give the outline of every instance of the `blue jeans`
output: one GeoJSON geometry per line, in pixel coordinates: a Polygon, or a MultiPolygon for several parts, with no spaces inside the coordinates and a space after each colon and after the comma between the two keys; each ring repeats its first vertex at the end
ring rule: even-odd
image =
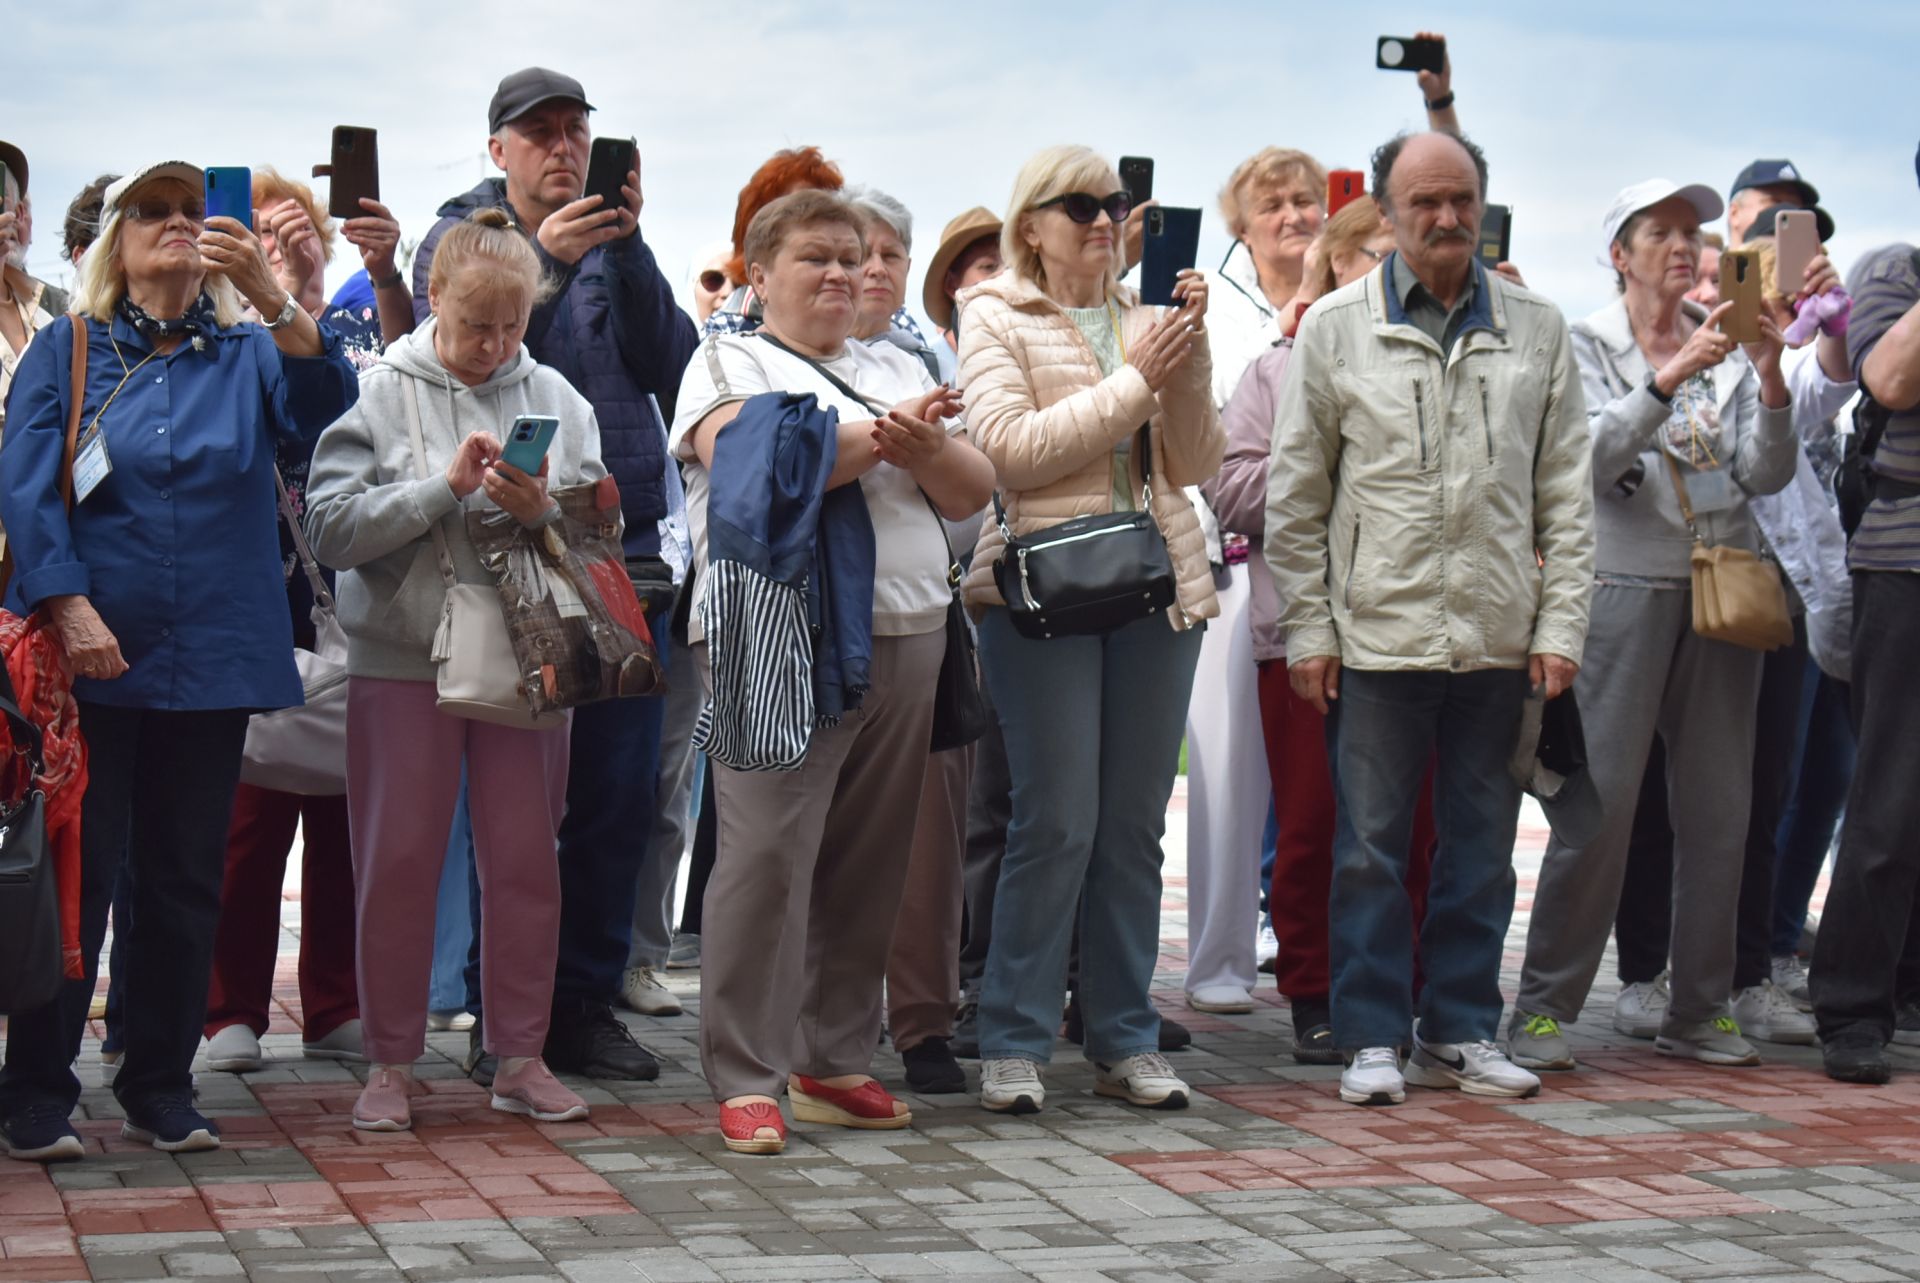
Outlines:
{"type": "Polygon", "coordinates": [[[1810,898],[1825,865],[1845,806],[1855,764],[1855,740],[1849,712],[1849,687],[1809,664],[1806,669],[1801,731],[1790,779],[1791,794],[1777,833],[1772,905],[1771,952],[1775,957],[1796,954],[1805,925],[1810,898]]]}
{"type": "MultiPolygon", "coordinates": [[[[468,982],[466,970],[475,936],[476,911],[471,899],[477,894],[472,831],[468,805],[466,772],[464,766],[436,900],[433,961],[429,999],[429,1010],[443,1012],[463,1010],[468,1006],[468,982]]],[[[473,982],[477,988],[477,970],[473,982]]]]}
{"type": "Polygon", "coordinates": [[[1012,814],[995,900],[979,1010],[981,1056],[1049,1061],[1059,1027],[1075,902],[1080,903],[1080,986],[1087,1058],[1107,1062],[1158,1048],[1160,1020],[1148,994],[1159,947],[1162,838],[1201,640],[1199,629],[1176,633],[1161,616],[1143,619],[1105,636],[1030,640],[1016,633],[1004,608],[991,608],[979,625],[980,662],[1001,722],[1012,781],[1012,814]]]}
{"type": "Polygon", "coordinates": [[[1404,886],[1418,788],[1436,750],[1435,815],[1439,838],[1419,941],[1424,982],[1419,1001],[1420,1036],[1429,1043],[1452,1043],[1494,1038],[1504,1009],[1498,974],[1516,891],[1512,860],[1521,793],[1508,772],[1527,686],[1523,671],[1489,670],[1468,673],[1344,670],[1340,674],[1340,698],[1329,706],[1328,735],[1337,803],[1330,905],[1331,1006],[1334,1041],[1342,1051],[1405,1044],[1414,1018],[1411,906],[1404,886]]]}

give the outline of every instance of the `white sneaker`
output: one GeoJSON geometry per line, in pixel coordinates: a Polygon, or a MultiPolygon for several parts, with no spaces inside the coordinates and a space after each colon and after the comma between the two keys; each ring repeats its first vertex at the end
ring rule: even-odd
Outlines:
{"type": "Polygon", "coordinates": [[[471,1012],[455,1008],[446,1010],[430,1010],[427,1019],[427,1028],[429,1032],[465,1032],[471,1030],[475,1023],[475,1018],[471,1012]]]}
{"type": "Polygon", "coordinates": [[[1187,1003],[1191,1009],[1202,1012],[1220,1014],[1242,1014],[1251,1013],[1255,1006],[1252,996],[1238,985],[1225,984],[1205,986],[1187,993],[1187,1003]]]}
{"type": "Polygon", "coordinates": [[[1405,1081],[1400,1070],[1397,1048],[1373,1047],[1358,1051],[1341,1075],[1339,1094],[1342,1100],[1350,1104],[1371,1105],[1399,1104],[1405,1101],[1405,1081]]]}
{"type": "Polygon", "coordinates": [[[1807,967],[1799,956],[1791,954],[1773,958],[1771,962],[1771,977],[1774,984],[1780,988],[1799,1010],[1810,1013],[1812,1009],[1807,967]]]}
{"type": "Polygon", "coordinates": [[[1147,1052],[1123,1058],[1111,1065],[1096,1063],[1095,1094],[1124,1100],[1131,1104],[1155,1109],[1176,1110],[1187,1108],[1190,1088],[1174,1072],[1168,1061],[1159,1052],[1147,1052]]]}
{"type": "Polygon", "coordinates": [[[257,1071],[265,1066],[259,1039],[249,1027],[241,1022],[223,1027],[207,1040],[206,1051],[208,1067],[215,1070],[235,1073],[257,1071]]]}
{"type": "Polygon", "coordinates": [[[303,1042],[303,1053],[306,1059],[327,1060],[355,1063],[365,1063],[367,1059],[365,1054],[361,1019],[355,1018],[344,1022],[322,1038],[303,1042]]]}
{"type": "Polygon", "coordinates": [[[1812,1016],[1800,1010],[1781,986],[1770,980],[1735,993],[1733,1001],[1733,1014],[1743,1033],[1752,1038],[1781,1044],[1812,1045],[1815,1040],[1815,1022],[1812,1016]]]}
{"type": "Polygon", "coordinates": [[[621,995],[623,1002],[634,1011],[651,1016],[669,1016],[681,1014],[683,1009],[678,999],[662,982],[651,965],[642,965],[626,969],[623,976],[621,995]]]}
{"type": "Polygon", "coordinates": [[[1669,974],[1664,971],[1652,981],[1636,983],[1624,986],[1617,997],[1612,1022],[1615,1031],[1625,1036],[1650,1040],[1656,1038],[1666,1016],[1670,1001],[1669,974]]]}
{"type": "Polygon", "coordinates": [[[984,1060],[982,1064],[980,1098],[982,1106],[990,1111],[1017,1114],[1037,1113],[1044,1104],[1045,1092],[1036,1063],[1023,1058],[1006,1057],[984,1060]]]}
{"type": "Polygon", "coordinates": [[[1538,1094],[1542,1082],[1535,1074],[1512,1063],[1492,1040],[1452,1044],[1426,1044],[1416,1034],[1414,1050],[1406,1067],[1404,1078],[1407,1083],[1430,1088],[1457,1088],[1468,1094],[1525,1098],[1538,1094]]]}
{"type": "Polygon", "coordinates": [[[1278,951],[1278,942],[1270,918],[1261,922],[1256,943],[1257,970],[1263,973],[1272,973],[1278,951]]]}

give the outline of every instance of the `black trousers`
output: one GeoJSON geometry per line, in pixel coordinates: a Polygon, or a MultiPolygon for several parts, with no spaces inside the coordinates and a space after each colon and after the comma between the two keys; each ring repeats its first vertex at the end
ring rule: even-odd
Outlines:
{"type": "MultiPolygon", "coordinates": [[[[1771,975],[1771,933],[1777,833],[1792,786],[1791,778],[1807,664],[1811,662],[1802,617],[1794,618],[1795,644],[1766,654],[1756,720],[1753,783],[1737,917],[1736,960],[1732,984],[1737,991],[1760,984],[1771,975]]],[[[1672,921],[1673,836],[1669,825],[1665,751],[1657,738],[1649,757],[1634,820],[1622,896],[1616,913],[1615,930],[1619,977],[1624,984],[1650,981],[1666,968],[1672,921]]]]}
{"type": "Polygon", "coordinates": [[[9,1017],[4,1069],[0,1071],[0,1114],[32,1101],[63,1103],[71,1110],[82,1088],[70,1065],[77,1055],[94,986],[116,879],[125,865],[131,913],[123,925],[125,1056],[113,1087],[122,1104],[136,1104],[160,1095],[192,1092],[191,1067],[204,1025],[228,834],[248,715],[238,710],[190,711],[144,710],[82,701],[79,721],[89,749],[89,781],[82,809],[81,933],[84,979],[68,981],[49,1005],[9,1017]]]}
{"type": "Polygon", "coordinates": [[[1825,1041],[1843,1034],[1866,1035],[1884,1044],[1893,1031],[1897,977],[1902,970],[1902,953],[1911,933],[1916,886],[1920,884],[1920,666],[1920,574],[1870,571],[1854,574],[1852,708],[1859,750],[1829,894],[1816,941],[1810,984],[1820,1036],[1825,1041]]]}
{"type": "Polygon", "coordinates": [[[1011,813],[1011,777],[1001,725],[984,682],[980,691],[989,715],[987,729],[975,746],[974,770],[970,783],[963,862],[964,915],[959,972],[963,993],[976,996],[986,966],[997,887],[1011,813]]]}

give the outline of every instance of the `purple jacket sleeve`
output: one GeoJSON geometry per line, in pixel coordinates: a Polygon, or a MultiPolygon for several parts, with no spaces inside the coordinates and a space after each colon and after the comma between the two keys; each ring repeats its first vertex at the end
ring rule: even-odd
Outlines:
{"type": "Polygon", "coordinates": [[[1242,378],[1221,416],[1227,440],[1224,460],[1216,476],[1200,487],[1223,531],[1243,535],[1258,545],[1263,541],[1272,435],[1279,393],[1291,353],[1290,341],[1263,353],[1242,378]]]}

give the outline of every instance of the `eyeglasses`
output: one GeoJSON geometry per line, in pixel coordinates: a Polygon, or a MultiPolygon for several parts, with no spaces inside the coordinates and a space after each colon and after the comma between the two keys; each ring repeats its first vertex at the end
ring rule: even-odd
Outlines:
{"type": "Polygon", "coordinates": [[[1038,209],[1059,205],[1071,220],[1080,224],[1092,224],[1103,209],[1114,224],[1119,225],[1126,221],[1133,207],[1132,197],[1124,189],[1102,198],[1083,192],[1071,192],[1038,203],[1034,208],[1038,209]]]}
{"type": "Polygon", "coordinates": [[[709,269],[699,273],[698,282],[701,288],[710,293],[719,293],[726,284],[726,278],[723,272],[715,269],[709,269]]]}
{"type": "Polygon", "coordinates": [[[125,217],[136,223],[156,223],[165,222],[177,212],[183,215],[189,222],[200,224],[204,222],[205,206],[203,200],[191,198],[176,203],[158,199],[141,200],[130,204],[125,208],[125,217]]]}
{"type": "Polygon", "coordinates": [[[1384,252],[1374,250],[1366,246],[1358,246],[1357,252],[1364,255],[1376,263],[1383,262],[1386,255],[1384,252]]]}

